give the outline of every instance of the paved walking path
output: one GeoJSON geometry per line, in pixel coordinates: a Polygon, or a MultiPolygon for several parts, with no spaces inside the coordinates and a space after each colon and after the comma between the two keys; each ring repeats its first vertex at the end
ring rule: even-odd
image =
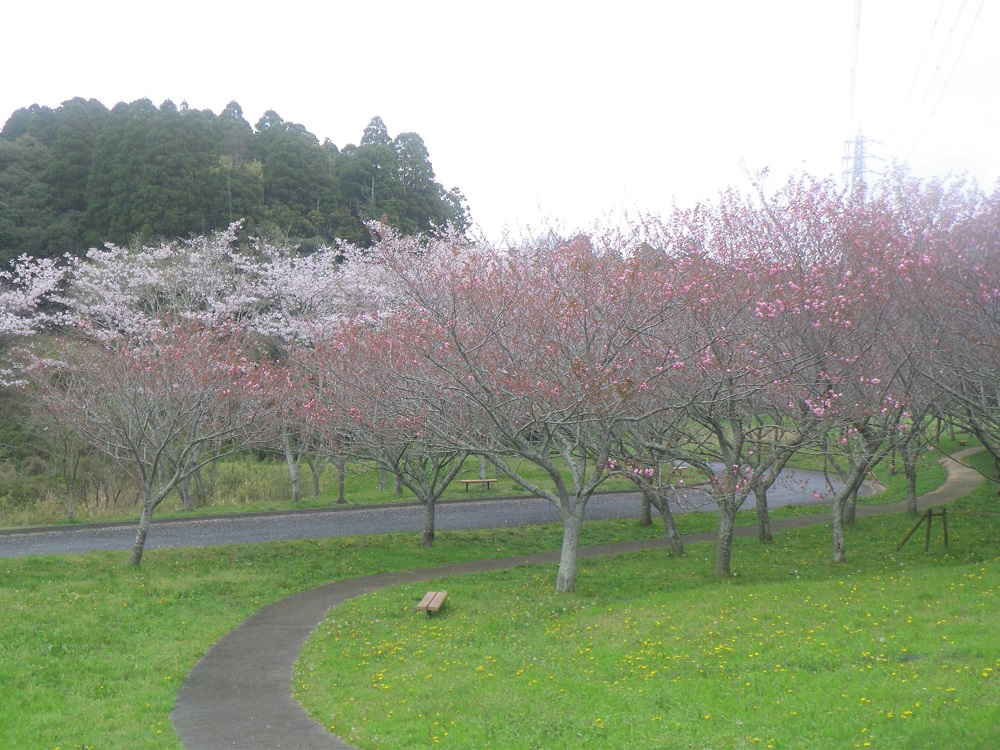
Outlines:
{"type": "MultiPolygon", "coordinates": [[[[329,610],[347,600],[383,588],[461,574],[492,571],[534,564],[558,562],[558,551],[494,560],[485,560],[382,574],[340,581],[300,593],[263,608],[220,640],[196,665],[181,688],[171,718],[186,750],[311,750],[354,749],[309,717],[291,694],[292,668],[307,637],[320,625],[329,610]]],[[[980,475],[955,461],[947,460],[948,477],[942,487],[919,498],[920,510],[965,496],[981,483],[980,475]]],[[[581,559],[667,546],[665,538],[582,548],[581,559]]],[[[828,513],[772,521],[774,532],[828,521],[828,513]]],[[[857,507],[858,517],[904,511],[905,503],[857,507]]],[[[684,536],[684,543],[714,540],[715,532],[684,536]]],[[[756,535],[756,526],[737,528],[737,535],[756,535]]],[[[955,455],[958,459],[978,449],[971,449],[955,455]]]]}

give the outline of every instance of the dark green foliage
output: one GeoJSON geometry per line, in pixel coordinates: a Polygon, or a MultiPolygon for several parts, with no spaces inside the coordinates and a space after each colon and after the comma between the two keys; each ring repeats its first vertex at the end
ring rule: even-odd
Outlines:
{"type": "Polygon", "coordinates": [[[463,198],[457,190],[445,191],[435,178],[426,147],[418,133],[402,133],[393,140],[381,118],[374,117],[364,131],[360,146],[340,149],[328,140],[321,144],[304,126],[286,121],[269,109],[252,129],[238,103],[231,101],[219,115],[166,101],[158,107],[145,98],[108,109],[98,101],[75,98],[54,109],[35,105],[14,112],[0,133],[0,262],[25,253],[40,257],[80,252],[106,241],[121,244],[211,233],[243,218],[248,234],[279,237],[311,248],[340,239],[365,242],[364,220],[380,218],[407,233],[421,232],[451,222],[464,230],[469,224],[463,198]]]}
{"type": "Polygon", "coordinates": [[[76,234],[76,215],[72,212],[59,212],[53,205],[53,191],[45,177],[52,159],[51,151],[33,135],[26,133],[11,141],[0,139],[0,262],[4,262],[25,253],[37,256],[49,256],[61,254],[71,248],[76,234]]]}

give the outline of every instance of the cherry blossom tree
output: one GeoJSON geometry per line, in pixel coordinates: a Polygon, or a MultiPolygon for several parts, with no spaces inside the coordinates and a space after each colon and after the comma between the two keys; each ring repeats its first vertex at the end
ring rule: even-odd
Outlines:
{"type": "Polygon", "coordinates": [[[408,356],[406,347],[399,344],[397,333],[390,327],[373,326],[366,320],[339,329],[336,341],[317,341],[308,355],[300,360],[308,372],[307,378],[313,385],[312,396],[304,405],[312,437],[330,452],[373,463],[380,469],[393,474],[424,506],[423,546],[432,546],[435,536],[436,502],[461,470],[469,453],[452,442],[441,442],[432,431],[425,431],[424,426],[432,420],[459,429],[463,417],[445,390],[434,386],[435,373],[428,368],[425,361],[408,356]]]}
{"type": "Polygon", "coordinates": [[[23,255],[13,261],[10,268],[0,270],[0,337],[29,336],[60,319],[58,312],[51,304],[51,300],[58,292],[66,273],[66,267],[56,259],[49,258],[37,259],[23,255]]]}
{"type": "MultiPolygon", "coordinates": [[[[818,374],[824,350],[800,345],[803,332],[812,336],[817,320],[829,331],[837,330],[837,301],[823,301],[813,270],[821,262],[827,235],[800,217],[802,196],[813,197],[818,192],[815,184],[793,184],[777,195],[756,199],[729,191],[717,201],[644,226],[644,245],[676,258],[683,269],[680,292],[685,304],[684,326],[694,338],[691,357],[671,385],[683,395],[672,398],[687,405],[672,442],[683,449],[678,458],[707,474],[711,493],[720,510],[716,555],[716,575],[732,576],[731,560],[735,515],[752,492],[755,498],[760,539],[770,539],[766,495],[792,457],[820,433],[820,421],[811,407],[829,388],[818,374]]],[[[823,194],[829,199],[829,186],[821,185],[823,194]]]]}
{"type": "MultiPolygon", "coordinates": [[[[379,298],[377,278],[359,250],[323,247],[306,256],[295,248],[252,239],[238,242],[239,223],[222,232],[185,241],[171,241],[148,247],[121,247],[110,244],[90,251],[70,267],[66,292],[59,297],[67,312],[67,320],[88,329],[89,335],[109,341],[121,336],[139,342],[156,333],[168,318],[196,321],[210,327],[234,322],[258,334],[273,354],[293,370],[297,350],[337,329],[347,314],[356,315],[379,298]],[[344,265],[345,252],[353,262],[344,265]]],[[[318,470],[323,458],[311,455],[315,447],[307,441],[305,427],[296,421],[300,413],[289,412],[275,431],[274,447],[284,455],[288,467],[292,499],[298,500],[301,493],[301,464],[304,460],[318,470]]],[[[187,481],[179,483],[181,491],[187,489],[187,481]]]]}
{"type": "Polygon", "coordinates": [[[564,532],[556,590],[562,592],[573,590],[581,524],[590,495],[613,471],[608,463],[617,425],[636,418],[637,396],[650,389],[653,381],[667,376],[678,356],[650,336],[672,313],[673,290],[666,279],[583,236],[562,247],[524,248],[508,254],[447,235],[421,244],[392,234],[383,236],[372,252],[402,300],[385,324],[394,331],[406,357],[434,373],[434,388],[443,390],[465,415],[459,424],[430,412],[422,428],[438,442],[484,456],[524,490],[550,501],[561,514],[564,532]],[[551,480],[551,486],[539,486],[516,470],[521,459],[536,465],[551,480]]]}
{"type": "Polygon", "coordinates": [[[142,510],[129,563],[139,565],[155,508],[183,481],[218,456],[240,451],[259,440],[271,414],[282,409],[279,396],[285,375],[278,369],[252,359],[251,342],[245,333],[228,327],[206,328],[196,323],[163,321],[153,335],[139,343],[120,337],[107,341],[78,337],[58,339],[43,349],[26,352],[27,393],[40,402],[55,422],[130,469],[142,489],[142,510]],[[206,452],[201,449],[207,444],[222,447],[206,452]]]}
{"type": "Polygon", "coordinates": [[[943,409],[955,425],[971,433],[994,457],[1000,458],[1000,377],[1000,278],[995,257],[1000,240],[1000,186],[989,195],[961,181],[922,183],[905,175],[894,182],[893,203],[908,208],[904,216],[913,242],[911,253],[899,263],[900,284],[907,286],[909,318],[913,341],[906,353],[913,369],[922,376],[926,386],[936,390],[948,401],[943,409]]]}
{"type": "MultiPolygon", "coordinates": [[[[59,322],[61,315],[57,306],[53,305],[53,299],[57,297],[67,269],[54,258],[36,259],[23,255],[12,261],[10,268],[0,269],[0,345],[6,354],[15,341],[31,336],[59,322]]],[[[20,375],[5,356],[5,360],[0,366],[0,385],[10,385],[18,382],[20,375]]]]}
{"type": "Polygon", "coordinates": [[[253,261],[238,251],[235,246],[239,224],[234,224],[225,231],[184,241],[166,241],[157,246],[123,247],[111,244],[89,250],[84,257],[73,259],[67,274],[67,289],[60,299],[71,322],[88,328],[91,335],[109,339],[120,336],[140,341],[169,321],[183,318],[211,326],[245,319],[254,309],[257,299],[247,284],[253,261]]]}

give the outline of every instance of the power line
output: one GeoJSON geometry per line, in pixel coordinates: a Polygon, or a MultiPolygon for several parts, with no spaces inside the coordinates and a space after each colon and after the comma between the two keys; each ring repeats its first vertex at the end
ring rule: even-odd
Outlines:
{"type": "Polygon", "coordinates": [[[852,44],[849,94],[850,112],[850,116],[853,121],[856,93],[856,86],[858,70],[858,65],[860,41],[861,15],[861,6],[862,0],[856,0],[855,11],[855,17],[852,44]]]}
{"type": "Polygon", "coordinates": [[[914,111],[914,116],[910,119],[909,125],[900,141],[900,148],[912,131],[920,112],[923,111],[924,105],[928,98],[933,88],[934,83],[937,78],[948,51],[951,41],[965,5],[966,0],[962,1],[941,52],[941,55],[924,91],[922,98],[914,111]]]}
{"type": "Polygon", "coordinates": [[[936,113],[937,109],[941,102],[962,57],[968,42],[976,25],[981,11],[985,3],[985,0],[981,0],[980,4],[972,21],[949,73],[934,105],[930,113],[926,119],[916,139],[907,154],[905,160],[908,160],[920,142],[931,120],[936,113]]]}
{"type": "Polygon", "coordinates": [[[929,51],[930,47],[947,0],[941,0],[933,25],[924,47],[915,73],[901,109],[905,110],[918,80],[929,51]]]}

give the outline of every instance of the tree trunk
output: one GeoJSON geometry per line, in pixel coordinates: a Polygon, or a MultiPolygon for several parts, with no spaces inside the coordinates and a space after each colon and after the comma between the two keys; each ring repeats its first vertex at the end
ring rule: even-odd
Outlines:
{"type": "Polygon", "coordinates": [[[848,515],[848,503],[852,496],[856,498],[859,487],[863,480],[865,472],[865,463],[858,463],[852,469],[850,474],[845,478],[843,487],[833,498],[831,506],[833,562],[837,564],[846,563],[845,520],[848,515]]]}
{"type": "Polygon", "coordinates": [[[911,514],[917,514],[918,510],[916,485],[917,483],[917,473],[916,469],[917,453],[908,442],[901,449],[903,459],[906,482],[906,504],[907,512],[911,514]]]}
{"type": "Polygon", "coordinates": [[[488,479],[488,468],[489,466],[488,461],[485,456],[480,457],[479,478],[482,479],[488,479]]]}
{"type": "Polygon", "coordinates": [[[843,523],[848,526],[853,526],[856,521],[856,511],[859,487],[856,485],[848,495],[846,501],[843,511],[843,523]]]}
{"type": "Polygon", "coordinates": [[[842,490],[834,499],[832,509],[832,556],[834,564],[842,564],[846,562],[846,550],[844,526],[844,513],[848,494],[842,490]]]}
{"type": "Polygon", "coordinates": [[[325,462],[320,456],[316,456],[314,465],[312,468],[312,496],[315,501],[319,498],[321,491],[321,478],[325,464],[325,462]]]}
{"type": "Polygon", "coordinates": [[[66,488],[66,498],[67,520],[72,522],[74,519],[74,494],[75,482],[68,482],[66,488]]]}
{"type": "Polygon", "coordinates": [[[195,504],[200,505],[204,504],[214,491],[217,484],[218,470],[219,460],[214,460],[208,465],[207,480],[205,479],[206,474],[205,467],[201,467],[194,472],[193,476],[194,496],[195,504]]]}
{"type": "Polygon", "coordinates": [[[754,490],[756,515],[757,521],[759,542],[771,542],[773,539],[769,516],[769,511],[767,503],[767,489],[764,487],[755,487],[754,490]]]}
{"type": "Polygon", "coordinates": [[[403,487],[400,475],[398,473],[394,473],[393,478],[393,494],[397,496],[401,495],[403,487]]]}
{"type": "MultiPolygon", "coordinates": [[[[68,457],[70,442],[68,438],[64,438],[63,443],[63,452],[61,464],[63,477],[66,485],[66,498],[67,520],[72,522],[74,519],[75,491],[79,467],[81,461],[82,451],[76,451],[72,462],[72,469],[69,468],[70,461],[68,457]]],[[[86,494],[84,494],[84,501],[86,504],[86,494]]]]}
{"type": "Polygon", "coordinates": [[[563,539],[556,585],[556,593],[569,593],[574,590],[577,567],[578,555],[583,516],[583,507],[563,515],[563,539]]]}
{"type": "Polygon", "coordinates": [[[338,491],[337,504],[346,504],[345,488],[347,464],[347,455],[341,454],[336,457],[335,462],[338,474],[338,491]]]}
{"type": "Polygon", "coordinates": [[[647,527],[652,525],[652,521],[651,508],[652,504],[649,498],[645,492],[643,492],[641,500],[640,517],[640,526],[647,527]]]}
{"type": "Polygon", "coordinates": [[[724,500],[719,503],[719,523],[716,550],[715,573],[716,577],[725,578],[733,577],[731,566],[732,549],[735,525],[735,515],[737,508],[733,507],[732,503],[724,500]]]}
{"type": "Polygon", "coordinates": [[[380,491],[385,491],[387,488],[388,473],[386,469],[380,467],[379,472],[379,480],[378,487],[380,491]]]}
{"type": "Polygon", "coordinates": [[[129,564],[133,566],[139,566],[143,555],[145,542],[151,522],[155,505],[148,497],[144,502],[140,518],[136,537],[133,544],[129,564]]]}
{"type": "Polygon", "coordinates": [[[194,510],[195,504],[192,494],[190,476],[180,481],[177,486],[177,491],[181,498],[182,502],[182,509],[186,512],[194,510]]]}
{"type": "Polygon", "coordinates": [[[682,557],[684,554],[684,546],[677,528],[676,523],[669,505],[668,499],[664,496],[660,496],[658,508],[666,530],[667,536],[671,543],[672,554],[676,557],[682,557]]]}
{"type": "Polygon", "coordinates": [[[291,498],[292,502],[299,502],[301,498],[301,456],[296,454],[293,449],[290,437],[284,429],[282,432],[283,442],[283,447],[290,478],[291,488],[291,498]]]}
{"type": "Polygon", "coordinates": [[[435,500],[424,500],[424,525],[422,537],[422,546],[429,547],[433,545],[435,533],[435,500]]]}

